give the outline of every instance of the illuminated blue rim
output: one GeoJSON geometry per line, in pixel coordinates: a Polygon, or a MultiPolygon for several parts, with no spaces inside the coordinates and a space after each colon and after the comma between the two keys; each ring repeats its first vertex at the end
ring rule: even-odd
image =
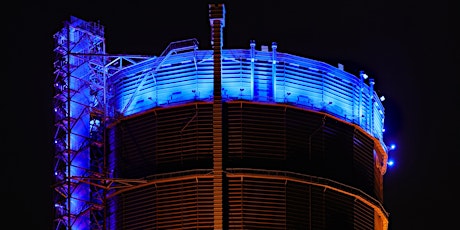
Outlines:
{"type": "MultiPolygon", "coordinates": [[[[301,108],[328,113],[335,117],[359,126],[368,133],[379,140],[386,152],[386,147],[383,143],[384,119],[384,108],[378,96],[373,89],[374,83],[373,79],[366,79],[363,75],[355,76],[337,67],[318,61],[289,54],[276,52],[276,46],[269,50],[242,49],[222,50],[222,69],[221,76],[223,101],[242,100],[265,103],[289,104],[301,108]]],[[[211,50],[195,50],[162,57],[154,57],[121,70],[111,76],[109,81],[112,86],[110,104],[112,112],[124,116],[129,116],[153,108],[162,107],[195,101],[213,101],[213,54],[211,50]]]]}

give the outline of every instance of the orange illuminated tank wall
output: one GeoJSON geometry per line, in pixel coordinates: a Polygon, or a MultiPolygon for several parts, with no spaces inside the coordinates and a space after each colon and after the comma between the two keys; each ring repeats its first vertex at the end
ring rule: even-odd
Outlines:
{"type": "MultiPolygon", "coordinates": [[[[273,105],[243,101],[234,101],[223,104],[223,163],[224,179],[222,185],[224,228],[252,228],[275,229],[284,228],[327,229],[339,226],[343,229],[374,229],[384,229],[387,217],[382,205],[382,178],[379,170],[375,165],[374,140],[355,126],[323,113],[314,112],[288,105],[273,105]]],[[[115,218],[118,228],[135,228],[139,218],[147,218],[144,227],[167,228],[213,228],[213,115],[211,103],[193,102],[167,108],[157,109],[123,120],[111,129],[111,139],[115,140],[110,151],[116,160],[115,177],[128,178],[144,178],[146,182],[113,197],[112,203],[124,218],[115,218]]]]}

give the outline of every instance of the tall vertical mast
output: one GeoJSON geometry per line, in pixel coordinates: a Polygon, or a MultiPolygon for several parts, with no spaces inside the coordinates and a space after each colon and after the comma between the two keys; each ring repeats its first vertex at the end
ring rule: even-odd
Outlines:
{"type": "Polygon", "coordinates": [[[213,180],[214,196],[214,229],[223,229],[223,195],[222,191],[223,179],[222,151],[223,147],[222,136],[222,102],[221,91],[222,87],[221,83],[222,63],[222,55],[221,57],[223,40],[222,31],[225,23],[225,9],[223,4],[209,4],[209,16],[210,20],[212,37],[211,38],[211,44],[213,52],[213,74],[214,78],[213,91],[213,149],[213,168],[214,176],[213,180]]]}

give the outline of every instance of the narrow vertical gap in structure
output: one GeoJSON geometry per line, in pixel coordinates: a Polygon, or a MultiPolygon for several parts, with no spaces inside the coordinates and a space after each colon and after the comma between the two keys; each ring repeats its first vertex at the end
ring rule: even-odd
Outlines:
{"type": "Polygon", "coordinates": [[[214,229],[223,229],[223,178],[222,151],[223,147],[222,136],[222,98],[221,93],[222,85],[221,87],[222,57],[221,55],[222,51],[222,29],[224,26],[225,9],[223,4],[209,4],[209,16],[210,20],[212,37],[211,38],[211,44],[213,52],[213,74],[214,78],[213,83],[213,141],[213,170],[214,174],[213,181],[213,189],[214,203],[213,207],[214,211],[214,229]]]}

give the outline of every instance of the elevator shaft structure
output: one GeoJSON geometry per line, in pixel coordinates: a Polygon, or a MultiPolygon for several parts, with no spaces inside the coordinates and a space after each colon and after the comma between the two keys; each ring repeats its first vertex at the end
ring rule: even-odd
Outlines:
{"type": "Polygon", "coordinates": [[[198,40],[193,39],[171,42],[159,56],[107,54],[105,48],[104,27],[98,23],[85,21],[72,16],[55,35],[54,89],[55,129],[55,144],[54,227],[59,230],[82,229],[240,229],[258,227],[273,229],[301,227],[305,229],[332,229],[338,226],[344,229],[367,229],[386,230],[388,226],[388,215],[383,206],[383,178],[387,165],[387,149],[383,137],[385,111],[379,97],[373,89],[375,82],[362,73],[357,76],[323,62],[280,52],[276,42],[257,50],[255,41],[251,40],[248,49],[223,49],[226,7],[222,4],[209,4],[212,50],[198,50],[198,40]]]}
{"type": "Polygon", "coordinates": [[[56,229],[90,229],[94,225],[98,225],[103,218],[102,214],[104,193],[96,184],[80,183],[84,178],[99,177],[104,176],[103,133],[106,100],[104,58],[104,28],[96,23],[88,23],[72,16],[63,29],[54,35],[56,60],[54,64],[55,70],[55,93],[54,102],[56,131],[55,138],[55,169],[56,183],[55,187],[56,195],[55,201],[56,229]]]}

